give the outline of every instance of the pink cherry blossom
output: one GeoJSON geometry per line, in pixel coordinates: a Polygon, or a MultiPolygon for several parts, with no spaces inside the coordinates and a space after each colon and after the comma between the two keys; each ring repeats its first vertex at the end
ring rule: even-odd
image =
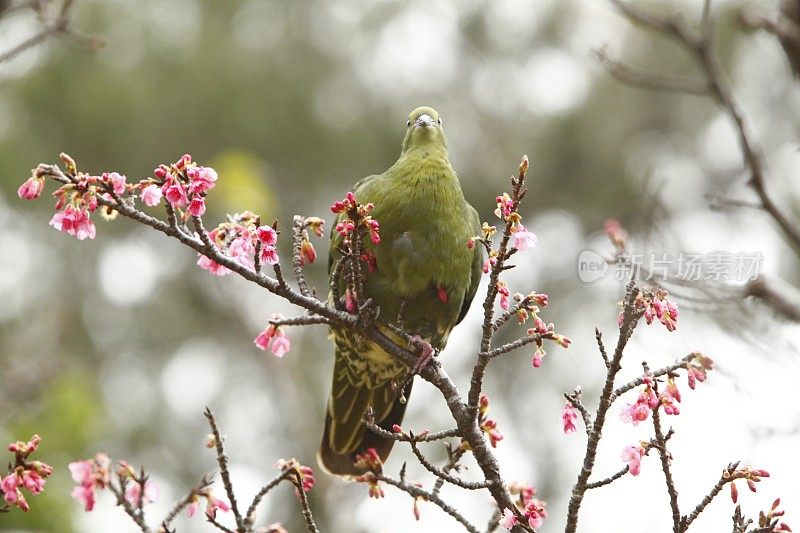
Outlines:
{"type": "Polygon", "coordinates": [[[542,348],[538,347],[537,348],[532,358],[531,363],[534,368],[539,368],[542,364],[543,356],[546,354],[542,348]]]}
{"type": "Polygon", "coordinates": [[[629,445],[624,448],[622,455],[622,460],[627,463],[631,475],[638,476],[640,472],[640,466],[641,460],[645,452],[644,448],[640,445],[636,446],[629,445]]]}
{"type": "Polygon", "coordinates": [[[547,512],[545,508],[545,502],[534,498],[527,503],[523,513],[528,520],[528,524],[535,529],[541,527],[543,521],[547,516],[547,512]]]}
{"type": "Polygon", "coordinates": [[[206,212],[205,199],[201,196],[194,196],[191,201],[188,208],[189,213],[194,216],[201,216],[206,212]]]}
{"type": "Polygon", "coordinates": [[[513,211],[514,203],[510,196],[506,193],[502,193],[504,194],[496,197],[497,207],[495,211],[495,215],[499,218],[507,218],[513,211]]]}
{"type": "Polygon", "coordinates": [[[529,231],[521,224],[519,224],[512,235],[514,240],[513,247],[521,251],[532,248],[537,244],[537,238],[535,234],[529,231]]]}
{"type": "Polygon", "coordinates": [[[204,255],[198,253],[198,258],[196,264],[201,268],[216,276],[222,276],[230,274],[232,271],[226,267],[217,263],[204,255]]]}
{"type": "Polygon", "coordinates": [[[636,403],[630,405],[623,409],[620,414],[621,420],[626,423],[630,423],[636,426],[640,422],[647,420],[652,409],[645,403],[636,402],[636,403]]]}
{"type": "Polygon", "coordinates": [[[73,481],[79,484],[83,484],[92,479],[93,467],[93,462],[90,460],[83,460],[81,461],[73,462],[68,465],[73,481]]]}
{"type": "Polygon", "coordinates": [[[140,196],[144,204],[151,207],[158,205],[161,201],[163,194],[161,188],[154,184],[152,184],[143,188],[140,194],[140,196]]]}
{"type": "Polygon", "coordinates": [[[126,189],[126,176],[120,174],[116,172],[109,173],[104,173],[102,176],[103,181],[110,182],[112,186],[113,190],[115,194],[119,195],[124,193],[126,189]]]}
{"type": "Polygon", "coordinates": [[[277,327],[271,324],[267,328],[260,333],[254,340],[254,344],[260,349],[266,351],[269,347],[272,338],[276,335],[277,327]]]}
{"type": "Polygon", "coordinates": [[[505,282],[499,280],[496,285],[497,291],[500,296],[500,300],[499,304],[502,309],[507,310],[509,307],[509,298],[510,294],[505,282]]]}
{"type": "Polygon", "coordinates": [[[664,391],[660,396],[659,400],[666,414],[671,415],[678,415],[680,411],[678,404],[681,400],[681,395],[673,378],[670,378],[664,391]]]}
{"type": "Polygon", "coordinates": [[[213,168],[207,167],[192,167],[187,170],[187,175],[190,181],[189,188],[189,193],[191,194],[205,192],[213,188],[218,178],[218,174],[213,168]]]}
{"type": "Polygon", "coordinates": [[[276,248],[273,246],[262,246],[261,251],[260,258],[262,263],[265,264],[274,265],[279,263],[279,257],[276,248]]]}
{"type": "Polygon", "coordinates": [[[510,531],[518,522],[517,518],[514,514],[510,509],[506,508],[503,512],[503,516],[498,524],[503,528],[510,531]]]}
{"type": "Polygon", "coordinates": [[[41,194],[44,188],[44,179],[31,176],[18,189],[17,191],[19,198],[29,200],[38,198],[41,194]]]}
{"type": "Polygon", "coordinates": [[[542,335],[548,333],[548,327],[542,319],[537,316],[533,318],[534,328],[535,332],[542,335]]]}
{"type": "Polygon", "coordinates": [[[370,234],[371,242],[375,245],[379,244],[381,240],[379,232],[379,224],[377,220],[368,217],[366,221],[367,226],[370,234]]]}
{"type": "Polygon", "coordinates": [[[142,491],[140,482],[133,480],[126,489],[125,495],[125,499],[133,505],[138,506],[140,505],[140,500],[142,505],[156,501],[159,495],[159,490],[157,486],[154,482],[149,480],[145,482],[144,492],[142,491]]]}
{"type": "Polygon", "coordinates": [[[254,268],[254,259],[255,247],[250,233],[245,231],[243,234],[233,240],[228,247],[228,254],[243,266],[252,269],[254,268]]]}
{"type": "Polygon", "coordinates": [[[279,327],[272,342],[271,350],[274,356],[281,358],[289,351],[291,347],[291,343],[289,338],[279,327]]]}
{"type": "Polygon", "coordinates": [[[173,177],[169,177],[162,187],[162,192],[164,196],[171,205],[176,208],[185,206],[188,201],[187,193],[182,183],[173,177]]]}
{"type": "Polygon", "coordinates": [[[94,224],[91,220],[87,211],[74,208],[69,205],[63,210],[56,213],[52,218],[49,224],[58,230],[74,236],[79,240],[83,240],[87,238],[94,239],[96,235],[96,228],[94,224]]]}
{"type": "Polygon", "coordinates": [[[88,512],[93,510],[95,503],[95,498],[94,487],[91,485],[78,485],[73,488],[71,495],[72,497],[84,505],[84,510],[88,512]]]}
{"type": "Polygon", "coordinates": [[[217,509],[222,511],[226,512],[230,511],[230,505],[226,502],[222,500],[217,498],[209,491],[206,495],[207,505],[206,511],[206,515],[211,518],[215,518],[217,509]]]}
{"type": "Polygon", "coordinates": [[[562,411],[562,418],[563,430],[565,434],[570,434],[576,432],[577,430],[575,423],[578,417],[578,413],[577,409],[573,406],[571,402],[566,402],[564,407],[562,411]]]}
{"type": "Polygon", "coordinates": [[[0,480],[0,490],[7,495],[17,491],[17,487],[21,483],[15,471],[0,480]]]}
{"type": "Polygon", "coordinates": [[[263,246],[274,246],[277,242],[277,233],[275,229],[270,226],[266,225],[265,226],[261,226],[256,229],[256,236],[263,246]]]}
{"type": "Polygon", "coordinates": [[[193,496],[189,504],[187,505],[186,510],[187,514],[190,518],[195,516],[199,509],[200,501],[197,496],[193,496]]]}
{"type": "Polygon", "coordinates": [[[33,494],[40,494],[44,489],[45,479],[35,471],[25,470],[22,477],[22,485],[33,494]]]}

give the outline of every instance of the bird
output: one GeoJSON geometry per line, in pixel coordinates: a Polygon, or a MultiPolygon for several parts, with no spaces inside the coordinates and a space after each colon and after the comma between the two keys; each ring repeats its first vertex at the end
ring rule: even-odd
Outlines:
{"type": "MultiPolygon", "coordinates": [[[[381,318],[403,330],[434,350],[443,350],[452,329],[464,318],[476,293],[482,272],[482,252],[472,239],[481,232],[479,214],[465,199],[458,177],[450,163],[441,115],[432,107],[419,107],[409,114],[399,159],[384,173],[363,178],[351,189],[360,204],[375,204],[370,214],[380,224],[380,242],[376,244],[364,238],[364,256],[372,263],[361,269],[364,274],[361,301],[371,299],[381,318]]],[[[368,411],[378,426],[388,431],[402,422],[413,380],[408,367],[372,342],[344,328],[332,326],[330,335],[334,343],[335,358],[331,392],[328,400],[324,432],[317,460],[324,471],[348,479],[363,474],[363,466],[356,466],[356,457],[373,448],[384,463],[395,441],[381,437],[364,427],[363,420],[368,411]]],[[[345,285],[342,269],[335,268],[342,256],[342,235],[332,230],[328,265],[329,279],[339,275],[340,287],[345,285]]],[[[380,326],[389,337],[402,344],[401,339],[385,326],[380,326]]],[[[405,347],[416,352],[415,347],[407,343],[405,347]]]]}

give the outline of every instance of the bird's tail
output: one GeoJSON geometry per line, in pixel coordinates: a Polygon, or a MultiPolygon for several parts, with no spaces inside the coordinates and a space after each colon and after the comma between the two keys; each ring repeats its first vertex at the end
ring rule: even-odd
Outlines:
{"type": "Polygon", "coordinates": [[[372,389],[361,383],[354,385],[346,368],[346,362],[337,351],[332,388],[327,410],[324,433],[318,455],[318,461],[321,467],[329,473],[341,476],[357,476],[365,472],[355,466],[356,456],[371,448],[375,449],[383,462],[387,459],[395,440],[383,438],[365,428],[362,422],[368,408],[372,407],[375,417],[375,423],[382,428],[391,432],[393,424],[401,424],[406,406],[406,399],[410,396],[412,381],[407,384],[401,397],[389,381],[372,389]]]}

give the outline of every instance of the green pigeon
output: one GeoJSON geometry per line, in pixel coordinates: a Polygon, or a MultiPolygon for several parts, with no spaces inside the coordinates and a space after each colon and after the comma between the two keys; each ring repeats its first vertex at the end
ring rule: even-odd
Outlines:
{"type": "MultiPolygon", "coordinates": [[[[465,199],[457,176],[450,163],[440,115],[431,107],[421,107],[410,113],[400,158],[384,174],[369,176],[357,182],[353,189],[359,204],[373,203],[372,217],[380,223],[380,242],[376,245],[366,238],[364,248],[371,264],[361,263],[364,274],[362,302],[371,297],[383,320],[395,324],[402,309],[402,327],[409,334],[418,336],[434,349],[442,350],[453,327],[463,319],[476,292],[482,272],[482,253],[479,246],[469,246],[470,239],[481,232],[478,213],[465,199]]],[[[335,364],[323,438],[318,457],[321,466],[330,473],[342,476],[354,476],[364,473],[355,465],[356,455],[374,447],[382,461],[386,460],[394,441],[381,438],[364,427],[362,421],[371,407],[376,424],[389,431],[402,421],[412,382],[408,378],[410,369],[373,343],[345,330],[332,327],[331,336],[335,345],[335,364]]],[[[328,276],[335,275],[335,267],[340,257],[341,235],[332,230],[328,276]]],[[[387,328],[384,332],[395,340],[400,339],[387,328]]],[[[347,287],[342,277],[338,286],[347,287]]]]}

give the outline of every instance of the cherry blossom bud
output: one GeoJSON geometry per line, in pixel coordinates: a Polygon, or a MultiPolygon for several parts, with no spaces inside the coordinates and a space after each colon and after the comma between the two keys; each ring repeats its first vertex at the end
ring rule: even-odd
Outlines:
{"type": "Polygon", "coordinates": [[[563,430],[565,434],[575,433],[577,429],[575,425],[575,420],[577,420],[579,414],[576,408],[572,404],[571,402],[567,401],[562,411],[562,418],[563,430]]]}
{"type": "Polygon", "coordinates": [[[38,198],[41,194],[44,188],[44,179],[42,178],[32,176],[25,181],[19,188],[17,192],[19,198],[29,200],[38,198]]]}
{"type": "Polygon", "coordinates": [[[306,223],[312,230],[317,237],[323,237],[324,233],[323,227],[325,222],[323,219],[316,217],[306,217],[306,223]]]}
{"type": "Polygon", "coordinates": [[[75,161],[72,157],[65,153],[60,153],[60,158],[65,165],[66,169],[66,173],[69,175],[73,175],[77,174],[77,170],[75,161]]]}
{"type": "Polygon", "coordinates": [[[519,168],[519,173],[524,176],[527,172],[529,168],[529,160],[527,155],[524,155],[521,161],[519,168]]]}

